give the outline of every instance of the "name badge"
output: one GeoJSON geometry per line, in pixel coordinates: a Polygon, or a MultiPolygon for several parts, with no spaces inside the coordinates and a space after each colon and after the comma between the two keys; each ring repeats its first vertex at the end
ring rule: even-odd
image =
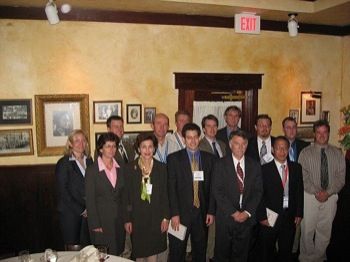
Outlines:
{"type": "Polygon", "coordinates": [[[202,171],[193,171],[193,180],[196,181],[204,181],[204,172],[202,171]]]}
{"type": "Polygon", "coordinates": [[[263,158],[265,162],[266,163],[267,163],[271,162],[274,158],[272,154],[268,153],[269,154],[266,154],[263,158]]]}
{"type": "Polygon", "coordinates": [[[148,195],[151,195],[152,193],[152,184],[148,184],[147,182],[146,187],[146,191],[148,195]]]}
{"type": "Polygon", "coordinates": [[[288,197],[284,196],[283,199],[283,208],[288,208],[288,197]]]}

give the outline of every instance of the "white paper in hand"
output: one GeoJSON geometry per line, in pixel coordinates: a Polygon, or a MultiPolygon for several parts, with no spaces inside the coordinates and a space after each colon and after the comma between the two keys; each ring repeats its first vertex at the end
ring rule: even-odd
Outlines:
{"type": "Polygon", "coordinates": [[[267,218],[269,223],[271,227],[275,227],[274,226],[278,217],[278,213],[277,213],[272,210],[268,208],[266,208],[267,218]]]}
{"type": "Polygon", "coordinates": [[[172,235],[181,240],[184,240],[186,233],[187,227],[181,224],[179,226],[179,230],[177,231],[173,230],[173,229],[170,224],[168,228],[168,233],[172,235]]]}

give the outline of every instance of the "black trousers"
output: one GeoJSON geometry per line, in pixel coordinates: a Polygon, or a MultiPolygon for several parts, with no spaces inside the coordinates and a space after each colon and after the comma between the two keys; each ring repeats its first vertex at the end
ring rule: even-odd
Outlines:
{"type": "MultiPolygon", "coordinates": [[[[200,209],[193,207],[191,214],[190,223],[187,228],[185,239],[182,241],[175,237],[170,234],[168,235],[169,239],[169,262],[181,262],[185,261],[186,250],[187,242],[190,235],[191,237],[192,259],[193,262],[206,262],[206,256],[207,240],[208,230],[204,222],[204,218],[202,218],[201,211],[200,209]]],[[[181,223],[181,216],[180,221],[181,223]]]]}
{"type": "Polygon", "coordinates": [[[85,246],[90,245],[90,240],[88,226],[87,219],[82,216],[78,216],[74,214],[72,213],[74,212],[65,211],[67,212],[61,212],[59,213],[59,217],[61,228],[64,244],[75,245],[79,244],[85,246]]]}
{"type": "Polygon", "coordinates": [[[215,239],[214,260],[216,262],[246,262],[248,258],[248,254],[250,247],[250,243],[252,231],[252,225],[247,221],[243,223],[236,223],[232,217],[223,218],[217,217],[216,224],[216,235],[215,239]]]}
{"type": "Polygon", "coordinates": [[[258,240],[258,261],[267,261],[265,262],[275,261],[288,262],[293,261],[292,255],[292,251],[296,227],[294,221],[294,217],[289,214],[287,210],[284,210],[279,216],[276,222],[274,227],[268,227],[260,225],[258,240]],[[278,250],[276,250],[276,241],[278,246],[278,250]]]}

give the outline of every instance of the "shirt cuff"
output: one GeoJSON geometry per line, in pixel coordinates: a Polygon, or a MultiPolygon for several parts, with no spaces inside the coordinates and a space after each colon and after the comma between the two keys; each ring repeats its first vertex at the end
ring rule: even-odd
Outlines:
{"type": "Polygon", "coordinates": [[[248,211],[244,210],[244,211],[248,216],[250,219],[251,215],[248,211]]]}

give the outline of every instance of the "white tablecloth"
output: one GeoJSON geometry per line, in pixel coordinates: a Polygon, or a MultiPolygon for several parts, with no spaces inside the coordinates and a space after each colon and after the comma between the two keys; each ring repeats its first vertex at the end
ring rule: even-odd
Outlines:
{"type": "MultiPolygon", "coordinates": [[[[73,257],[79,253],[80,252],[74,251],[62,251],[58,252],[58,258],[57,262],[68,262],[73,259],[73,257]]],[[[105,261],[108,262],[129,262],[133,260],[126,259],[124,258],[111,255],[109,255],[109,258],[105,261]]],[[[36,262],[40,262],[40,258],[43,257],[44,253],[37,253],[33,254],[30,254],[32,259],[36,262]]],[[[19,262],[19,261],[18,257],[13,257],[11,258],[5,259],[0,261],[5,262],[19,262]]]]}

